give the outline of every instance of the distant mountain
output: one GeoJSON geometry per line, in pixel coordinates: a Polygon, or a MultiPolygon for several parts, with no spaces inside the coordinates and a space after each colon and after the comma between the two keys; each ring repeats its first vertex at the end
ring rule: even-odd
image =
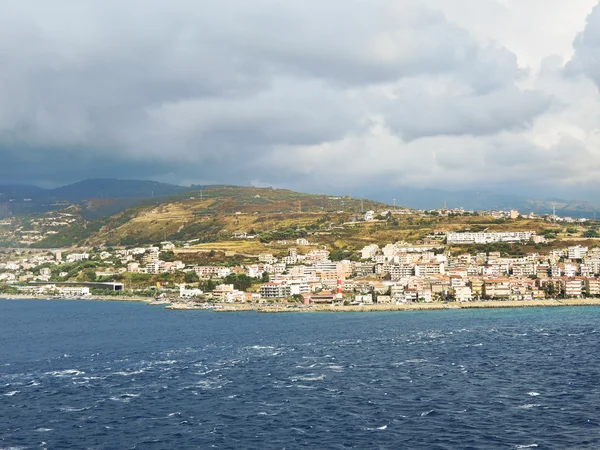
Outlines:
{"type": "Polygon", "coordinates": [[[422,189],[400,188],[396,190],[374,191],[368,196],[376,200],[389,203],[395,199],[397,204],[416,209],[435,209],[442,208],[445,203],[448,208],[464,208],[468,210],[506,210],[515,209],[521,213],[552,214],[554,206],[558,216],[569,216],[577,218],[593,218],[597,213],[600,217],[600,207],[588,201],[572,200],[553,198],[544,200],[536,199],[529,199],[523,196],[486,191],[450,191],[439,189],[422,189]]]}
{"type": "Polygon", "coordinates": [[[89,179],[65,186],[46,191],[46,196],[58,200],[64,200],[72,202],[78,202],[84,200],[94,199],[119,198],[142,198],[166,196],[172,195],[190,190],[191,188],[152,181],[134,180],[125,180],[107,178],[103,179],[89,179]]]}
{"type": "Polygon", "coordinates": [[[46,190],[37,186],[29,185],[0,185],[0,203],[7,201],[14,200],[19,200],[28,199],[33,197],[37,197],[44,194],[46,190]]]}

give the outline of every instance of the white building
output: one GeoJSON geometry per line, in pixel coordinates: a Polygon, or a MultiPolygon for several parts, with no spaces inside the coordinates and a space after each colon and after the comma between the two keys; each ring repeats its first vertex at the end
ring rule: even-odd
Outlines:
{"type": "Polygon", "coordinates": [[[579,245],[571,247],[568,248],[568,258],[571,259],[583,259],[588,253],[588,247],[583,247],[579,245]]]}
{"type": "Polygon", "coordinates": [[[91,256],[87,253],[82,253],[80,254],[69,254],[66,259],[67,264],[68,263],[77,262],[85,260],[88,260],[91,256]]]}
{"type": "Polygon", "coordinates": [[[499,242],[526,242],[532,239],[537,233],[529,231],[531,232],[510,232],[494,233],[478,232],[474,233],[470,232],[463,233],[451,232],[447,233],[446,238],[448,244],[453,245],[482,244],[487,244],[499,242]]]}
{"type": "Polygon", "coordinates": [[[360,251],[361,255],[361,259],[371,259],[377,254],[379,250],[379,246],[375,244],[371,244],[371,245],[366,246],[360,251]]]}

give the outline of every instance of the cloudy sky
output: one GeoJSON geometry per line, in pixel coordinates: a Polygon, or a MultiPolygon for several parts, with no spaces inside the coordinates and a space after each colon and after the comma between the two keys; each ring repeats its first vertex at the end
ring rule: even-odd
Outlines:
{"type": "Polygon", "coordinates": [[[486,189],[542,195],[593,196],[600,188],[600,7],[595,0],[172,0],[0,0],[0,182],[34,183],[49,186],[95,177],[143,178],[180,184],[217,183],[268,185],[309,191],[358,194],[403,188],[486,189]]]}

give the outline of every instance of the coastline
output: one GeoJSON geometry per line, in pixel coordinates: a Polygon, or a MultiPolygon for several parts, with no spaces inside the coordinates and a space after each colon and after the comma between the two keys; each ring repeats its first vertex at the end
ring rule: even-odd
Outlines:
{"type": "MultiPolygon", "coordinates": [[[[429,311],[471,309],[496,309],[519,308],[568,307],[600,306],[600,299],[568,299],[564,300],[550,299],[549,300],[517,301],[494,301],[459,303],[431,303],[405,304],[365,305],[356,306],[312,305],[308,306],[282,305],[231,304],[223,304],[219,305],[211,311],[222,313],[254,311],[258,313],[343,313],[388,312],[413,311],[429,311]]],[[[206,308],[187,303],[174,303],[167,306],[166,309],[177,310],[198,310],[206,308]]]]}
{"type": "Polygon", "coordinates": [[[92,295],[84,297],[69,297],[49,298],[46,296],[37,296],[17,294],[0,294],[0,299],[9,300],[46,300],[50,301],[59,300],[71,301],[75,300],[88,301],[104,301],[127,302],[137,302],[152,303],[154,299],[146,297],[127,297],[105,296],[92,295]]]}
{"type": "Polygon", "coordinates": [[[9,300],[45,300],[86,301],[129,302],[144,303],[150,306],[162,306],[168,310],[208,310],[219,313],[236,312],[281,313],[349,313],[384,312],[419,311],[429,311],[475,309],[541,308],[546,307],[575,307],[600,306],[600,298],[584,299],[560,299],[532,300],[498,301],[480,301],[460,303],[453,302],[441,303],[393,304],[353,305],[309,305],[277,304],[234,304],[230,303],[202,304],[180,301],[156,300],[152,298],[142,297],[88,296],[84,298],[50,298],[41,296],[21,295],[1,295],[0,299],[9,300]]]}

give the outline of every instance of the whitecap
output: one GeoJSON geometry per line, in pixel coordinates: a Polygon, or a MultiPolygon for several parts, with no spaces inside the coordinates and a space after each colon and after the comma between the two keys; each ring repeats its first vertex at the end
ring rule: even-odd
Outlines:
{"type": "Polygon", "coordinates": [[[45,375],[49,375],[59,377],[73,376],[77,376],[85,374],[85,372],[74,369],[65,369],[67,370],[56,371],[46,372],[45,375]]]}
{"type": "Polygon", "coordinates": [[[538,447],[538,444],[531,444],[529,445],[516,445],[515,448],[518,449],[533,448],[538,447]]]}
{"type": "Polygon", "coordinates": [[[147,370],[143,369],[141,369],[136,371],[132,371],[126,372],[128,371],[123,371],[115,372],[111,373],[111,375],[130,376],[141,374],[145,372],[147,370]]]}
{"type": "Polygon", "coordinates": [[[373,428],[366,427],[368,428],[365,428],[369,431],[381,431],[386,430],[388,426],[386,425],[384,425],[379,427],[373,428]]]}
{"type": "Polygon", "coordinates": [[[118,396],[110,397],[110,400],[124,403],[128,403],[134,398],[140,397],[139,396],[139,394],[132,394],[126,393],[118,396]]]}
{"type": "Polygon", "coordinates": [[[78,408],[67,406],[65,407],[61,407],[59,410],[62,412],[81,412],[89,409],[89,407],[78,408]]]}
{"type": "Polygon", "coordinates": [[[323,374],[316,376],[315,375],[311,376],[297,377],[291,380],[294,381],[322,381],[327,377],[323,374]]]}
{"type": "Polygon", "coordinates": [[[536,397],[534,396],[538,396],[541,394],[537,392],[535,392],[531,391],[533,392],[528,392],[528,395],[531,396],[536,397]]]}
{"type": "Polygon", "coordinates": [[[39,427],[41,428],[37,428],[33,431],[40,432],[46,432],[53,431],[53,429],[51,428],[45,428],[39,427]]]}
{"type": "Polygon", "coordinates": [[[156,361],[151,364],[155,365],[173,365],[177,363],[177,360],[162,360],[160,361],[156,361]]]}
{"type": "Polygon", "coordinates": [[[2,395],[4,396],[11,397],[21,392],[17,390],[15,391],[11,391],[5,394],[2,395]]]}
{"type": "Polygon", "coordinates": [[[541,406],[540,404],[527,404],[523,405],[517,407],[520,409],[529,409],[541,406]]]}
{"type": "Polygon", "coordinates": [[[424,417],[429,415],[435,412],[435,410],[431,410],[424,412],[419,415],[422,417],[424,417]]]}
{"type": "Polygon", "coordinates": [[[168,417],[181,416],[181,413],[179,412],[175,412],[168,414],[168,417]]]}

